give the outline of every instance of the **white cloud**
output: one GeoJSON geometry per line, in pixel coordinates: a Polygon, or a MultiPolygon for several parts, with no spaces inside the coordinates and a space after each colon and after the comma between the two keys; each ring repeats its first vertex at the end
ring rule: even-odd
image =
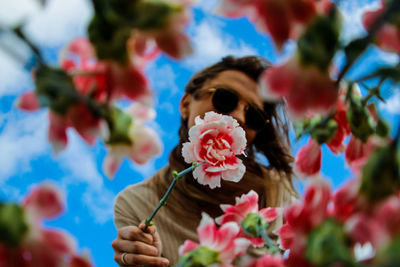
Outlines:
{"type": "MultiPolygon", "coordinates": [[[[47,112],[43,111],[26,115],[16,110],[0,116],[0,128],[1,132],[0,137],[0,183],[2,192],[12,199],[17,199],[21,197],[21,184],[17,187],[7,183],[8,179],[31,170],[31,163],[39,157],[44,156],[52,157],[52,153],[47,138],[48,121],[47,112]]],[[[114,193],[105,187],[103,177],[100,173],[97,165],[95,161],[95,154],[87,144],[76,134],[74,130],[70,130],[68,133],[69,142],[67,148],[51,161],[51,168],[57,169],[61,168],[65,175],[60,184],[64,192],[76,192],[76,185],[82,186],[84,193],[81,197],[83,202],[97,223],[103,223],[112,220],[114,193]]],[[[56,177],[46,177],[46,179],[56,179],[56,177]]],[[[23,181],[25,185],[30,181],[23,181]]],[[[38,173],[34,169],[32,173],[38,173]]]]}
{"type": "Polygon", "coordinates": [[[20,111],[15,111],[8,114],[4,115],[2,124],[4,125],[0,137],[0,182],[4,182],[13,175],[18,172],[21,173],[30,169],[30,162],[37,157],[45,153],[49,148],[47,141],[47,112],[40,112],[37,114],[22,115],[17,113],[23,113],[20,111]]]}
{"type": "Polygon", "coordinates": [[[179,92],[179,88],[176,84],[176,75],[173,68],[169,65],[165,64],[160,66],[154,63],[149,65],[149,67],[147,71],[149,79],[152,83],[151,86],[155,91],[155,92],[168,90],[170,96],[174,95],[179,92]]]}
{"type": "Polygon", "coordinates": [[[130,161],[130,166],[137,172],[142,175],[143,179],[149,178],[153,176],[157,170],[155,167],[155,159],[153,159],[151,160],[145,164],[141,165],[139,165],[130,161]]]}
{"type": "Polygon", "coordinates": [[[74,37],[86,35],[86,27],[93,13],[93,10],[89,0],[71,0],[67,1],[63,0],[48,0],[44,8],[37,15],[32,18],[25,28],[26,34],[37,44],[41,46],[48,46],[46,47],[59,46],[65,44],[72,40],[74,37]]]}
{"type": "Polygon", "coordinates": [[[241,41],[236,41],[234,37],[226,33],[223,33],[221,29],[217,28],[218,24],[218,21],[207,21],[203,20],[199,25],[196,25],[192,31],[191,38],[195,53],[183,61],[183,64],[191,68],[198,69],[214,63],[219,60],[224,56],[229,55],[241,56],[257,54],[257,50],[241,41]]]}
{"type": "Polygon", "coordinates": [[[40,8],[39,1],[35,0],[14,0],[10,1],[3,2],[1,6],[0,13],[0,25],[4,27],[11,28],[16,26],[27,20],[32,16],[38,12],[40,8]]]}
{"type": "Polygon", "coordinates": [[[371,10],[377,9],[380,5],[380,0],[353,0],[351,1],[340,1],[340,8],[342,12],[344,21],[343,28],[341,36],[342,41],[346,43],[352,40],[365,34],[365,30],[362,24],[362,16],[366,11],[371,10]]]}
{"type": "Polygon", "coordinates": [[[382,103],[382,101],[379,106],[380,108],[381,109],[390,113],[393,114],[399,115],[400,113],[400,92],[397,91],[396,93],[391,96],[387,101],[386,99],[386,103],[382,103]]]}
{"type": "Polygon", "coordinates": [[[14,95],[24,91],[32,85],[31,76],[29,72],[23,69],[23,65],[28,61],[31,55],[29,49],[22,43],[12,34],[6,34],[4,33],[0,35],[0,97],[7,95],[14,95]]]}
{"type": "Polygon", "coordinates": [[[78,135],[75,131],[69,131],[68,135],[69,141],[67,148],[61,152],[58,158],[61,166],[66,174],[62,181],[62,185],[67,193],[72,191],[67,189],[77,184],[84,186],[84,193],[82,196],[82,201],[87,207],[92,216],[94,217],[97,223],[104,223],[112,219],[113,211],[113,202],[115,197],[114,193],[105,187],[103,177],[99,171],[99,168],[95,160],[95,153],[78,135]]]}
{"type": "Polygon", "coordinates": [[[214,8],[221,0],[197,0],[194,6],[196,8],[198,8],[205,12],[211,12],[214,8]]]}

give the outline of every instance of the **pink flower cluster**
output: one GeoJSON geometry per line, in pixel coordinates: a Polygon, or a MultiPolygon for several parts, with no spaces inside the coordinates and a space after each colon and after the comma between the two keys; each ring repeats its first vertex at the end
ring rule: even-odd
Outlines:
{"type": "Polygon", "coordinates": [[[244,253],[249,245],[249,240],[237,236],[240,230],[240,226],[233,222],[227,223],[217,229],[213,219],[203,212],[201,221],[197,231],[200,244],[198,244],[192,241],[188,240],[179,248],[179,255],[182,256],[185,254],[194,250],[200,246],[206,247],[214,251],[218,252],[218,266],[225,267],[231,266],[232,261],[238,256],[244,253]]]}
{"type": "Polygon", "coordinates": [[[295,56],[284,64],[270,67],[263,73],[260,79],[260,94],[266,101],[275,101],[282,98],[286,101],[290,114],[296,118],[300,118],[309,113],[322,113],[327,114],[334,106],[337,100],[338,95],[338,91],[337,87],[327,71],[320,70],[317,66],[311,65],[306,66],[301,63],[299,57],[295,56]]]}
{"type": "MultiPolygon", "coordinates": [[[[240,198],[236,198],[236,202],[235,205],[221,205],[221,209],[223,210],[224,214],[216,219],[216,222],[221,225],[230,222],[235,222],[240,225],[247,215],[251,213],[257,213],[261,215],[264,219],[266,223],[271,223],[278,217],[278,213],[276,208],[264,208],[259,211],[258,203],[259,199],[258,195],[255,191],[251,190],[247,195],[243,194],[240,198]]],[[[264,246],[264,239],[261,237],[255,237],[246,235],[243,229],[241,229],[239,235],[248,239],[254,247],[264,246]]]]}
{"type": "Polygon", "coordinates": [[[143,55],[144,52],[154,45],[159,49],[171,57],[177,59],[181,59],[185,56],[191,54],[193,51],[189,38],[183,33],[185,27],[190,22],[191,16],[189,9],[193,2],[193,0],[170,0],[169,3],[178,5],[179,9],[177,8],[173,15],[169,17],[162,28],[158,29],[152,29],[144,31],[142,30],[134,30],[133,35],[128,45],[132,53],[139,55],[143,55]]]}
{"type": "MultiPolygon", "coordinates": [[[[97,61],[95,59],[95,53],[91,44],[86,38],[78,38],[71,42],[64,50],[61,56],[61,66],[74,77],[74,84],[77,91],[82,96],[89,97],[98,104],[104,104],[121,97],[126,97],[132,100],[138,100],[142,98],[150,96],[150,91],[148,87],[148,83],[140,68],[133,64],[123,67],[116,63],[97,61]]],[[[53,149],[56,153],[65,148],[68,142],[67,135],[67,129],[72,126],[82,137],[86,142],[92,145],[101,131],[103,122],[91,109],[81,102],[69,106],[65,116],[50,110],[49,113],[49,124],[48,138],[52,145],[53,149]]],[[[35,92],[29,91],[21,96],[18,101],[17,106],[23,110],[32,111],[39,109],[40,105],[35,92]]]]}
{"type": "Polygon", "coordinates": [[[290,38],[297,39],[300,34],[312,20],[315,17],[319,14],[327,14],[333,4],[330,0],[317,1],[313,0],[227,0],[222,0],[215,10],[216,13],[228,17],[236,17],[247,16],[258,28],[262,32],[269,32],[278,49],[281,49],[284,43],[290,38]]]}
{"type": "Polygon", "coordinates": [[[52,184],[42,184],[31,191],[24,201],[22,206],[24,208],[29,229],[28,233],[20,244],[16,247],[10,247],[4,244],[0,243],[0,266],[11,266],[26,267],[35,266],[58,267],[64,266],[67,267],[90,267],[92,265],[87,255],[77,255],[75,242],[69,234],[63,231],[52,229],[46,229],[41,226],[41,220],[53,218],[59,215],[63,210],[62,198],[60,193],[52,184]]]}
{"type": "Polygon", "coordinates": [[[241,180],[245,172],[245,167],[241,160],[236,157],[243,153],[246,147],[246,139],[244,130],[240,127],[238,122],[232,117],[215,113],[211,111],[206,113],[203,120],[198,116],[195,120],[195,125],[189,131],[189,142],[183,144],[182,155],[187,163],[197,162],[204,163],[193,171],[193,176],[201,184],[207,185],[211,188],[220,187],[221,179],[229,181],[237,182],[241,180]]]}
{"type": "MultiPolygon", "coordinates": [[[[376,204],[369,203],[360,195],[358,191],[360,184],[359,179],[353,179],[338,190],[332,195],[329,186],[326,181],[320,180],[314,180],[306,190],[304,198],[302,202],[294,204],[286,209],[284,217],[286,222],[279,230],[281,248],[290,250],[289,255],[285,260],[285,266],[315,266],[306,258],[307,240],[309,234],[327,220],[334,220],[342,226],[343,230],[349,241],[348,248],[352,253],[356,253],[355,249],[361,245],[371,244],[374,252],[380,252],[395,238],[400,234],[400,194],[394,195],[376,204]]],[[[370,258],[375,255],[369,255],[370,258]]],[[[353,257],[357,258],[357,254],[353,257]]]]}
{"type": "MultiPolygon", "coordinates": [[[[197,230],[200,244],[188,240],[179,248],[179,254],[181,257],[199,247],[206,247],[211,250],[217,252],[216,266],[232,266],[232,261],[236,258],[244,254],[250,245],[258,247],[264,244],[263,238],[256,238],[245,234],[243,227],[240,223],[250,214],[260,214],[268,224],[277,218],[278,214],[275,208],[266,208],[259,210],[258,205],[258,194],[251,190],[248,194],[244,194],[239,198],[236,199],[236,205],[221,205],[224,214],[215,220],[220,226],[218,229],[214,222],[207,214],[203,213],[203,217],[197,230]]],[[[258,259],[247,259],[243,261],[244,265],[248,267],[267,266],[283,266],[283,261],[281,257],[277,255],[267,255],[258,259]]]]}
{"type": "MultiPolygon", "coordinates": [[[[110,153],[105,160],[104,167],[107,177],[113,177],[125,155],[139,164],[144,164],[152,157],[161,151],[161,143],[155,131],[143,124],[155,118],[155,111],[150,107],[139,103],[139,101],[148,102],[151,95],[147,80],[142,71],[147,62],[153,55],[135,56],[128,66],[124,67],[114,62],[96,60],[94,49],[87,38],[78,38],[71,42],[63,51],[61,57],[61,66],[72,76],[76,90],[81,95],[89,98],[99,105],[108,105],[114,101],[123,97],[135,101],[125,112],[135,120],[129,131],[129,137],[132,141],[132,145],[120,144],[109,145],[110,153]]],[[[103,119],[94,115],[93,109],[80,102],[70,106],[64,116],[49,109],[49,126],[48,137],[56,154],[67,146],[67,129],[72,126],[83,138],[86,142],[92,145],[98,136],[106,137],[108,132],[103,119]]],[[[20,97],[18,103],[19,108],[31,111],[38,109],[40,105],[35,92],[27,92],[20,97]]]]}
{"type": "MultiPolygon", "coordinates": [[[[337,124],[337,128],[333,136],[330,141],[326,143],[329,149],[335,154],[344,153],[347,164],[355,171],[359,171],[366,162],[375,149],[385,144],[389,140],[384,140],[378,136],[372,135],[364,142],[351,134],[350,127],[346,117],[347,115],[348,105],[345,100],[346,90],[343,86],[339,92],[339,96],[336,105],[336,112],[334,118],[337,124]],[[344,142],[349,137],[350,139],[346,146],[344,142]]],[[[320,171],[321,167],[322,155],[321,145],[310,137],[308,143],[300,149],[296,157],[294,165],[296,171],[300,176],[309,177],[317,175],[320,171]]],[[[375,119],[375,123],[377,123],[377,116],[376,111],[370,104],[369,109],[371,117],[375,119]]],[[[360,89],[356,85],[353,90],[353,94],[361,96],[360,89]]]]}
{"type": "Polygon", "coordinates": [[[151,128],[143,124],[146,122],[154,119],[155,115],[154,109],[138,102],[134,102],[124,111],[131,116],[134,120],[129,130],[129,136],[132,141],[132,145],[120,144],[110,144],[106,146],[109,152],[104,161],[103,168],[106,175],[110,178],[114,176],[120,165],[124,157],[128,157],[138,164],[144,164],[150,160],[153,157],[161,152],[162,148],[162,144],[156,132],[151,128]]]}
{"type": "MultiPolygon", "coordinates": [[[[374,41],[378,47],[385,51],[400,54],[400,25],[396,25],[389,22],[385,22],[379,29],[374,36],[374,41]]],[[[369,31],[372,26],[376,21],[387,9],[386,0],[381,0],[381,7],[376,10],[370,11],[365,12],[362,18],[363,26],[369,31]]]]}

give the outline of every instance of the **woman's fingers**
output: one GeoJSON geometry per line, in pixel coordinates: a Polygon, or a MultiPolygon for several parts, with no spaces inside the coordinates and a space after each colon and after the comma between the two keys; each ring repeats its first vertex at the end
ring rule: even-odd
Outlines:
{"type": "Polygon", "coordinates": [[[123,240],[119,239],[121,240],[116,240],[112,242],[112,247],[117,251],[130,253],[147,255],[150,256],[156,256],[160,255],[158,250],[155,246],[144,243],[139,241],[135,241],[123,240]]]}
{"type": "Polygon", "coordinates": [[[153,238],[152,234],[148,233],[144,233],[142,230],[135,226],[125,226],[127,227],[123,227],[118,230],[118,235],[121,239],[135,241],[140,241],[148,244],[152,244],[153,242],[153,238]]]}
{"type": "Polygon", "coordinates": [[[119,265],[124,266],[129,266],[133,265],[134,266],[141,265],[155,267],[165,267],[169,266],[169,261],[165,258],[149,256],[145,255],[141,255],[129,253],[125,254],[124,259],[126,264],[125,265],[122,261],[122,253],[115,253],[114,259],[119,265]]]}

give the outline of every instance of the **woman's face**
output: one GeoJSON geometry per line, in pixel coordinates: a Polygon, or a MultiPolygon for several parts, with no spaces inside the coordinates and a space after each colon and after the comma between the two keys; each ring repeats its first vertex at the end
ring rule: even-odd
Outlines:
{"type": "MultiPolygon", "coordinates": [[[[262,109],[263,109],[263,102],[258,93],[257,87],[258,87],[257,83],[244,73],[236,70],[227,70],[221,72],[213,79],[207,81],[200,90],[206,90],[210,88],[228,88],[232,91],[235,91],[240,100],[236,108],[231,113],[225,114],[231,116],[237,120],[240,125],[245,131],[248,144],[252,143],[257,133],[255,130],[248,128],[245,122],[245,114],[247,106],[250,103],[262,109]]],[[[212,93],[205,93],[200,95],[196,100],[193,95],[185,94],[180,103],[180,109],[182,117],[188,120],[188,128],[191,128],[195,123],[195,117],[199,115],[202,119],[207,111],[213,111],[218,112],[214,107],[212,103],[212,93]]]]}

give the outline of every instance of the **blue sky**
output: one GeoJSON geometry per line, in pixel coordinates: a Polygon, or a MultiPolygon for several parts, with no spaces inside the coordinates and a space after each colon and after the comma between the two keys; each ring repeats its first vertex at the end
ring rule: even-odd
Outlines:
{"type": "MultiPolygon", "coordinates": [[[[227,20],[213,15],[209,12],[217,1],[213,0],[198,1],[193,10],[194,19],[187,29],[195,50],[193,55],[180,62],[175,61],[163,56],[149,65],[146,71],[155,94],[155,105],[158,117],[149,125],[157,130],[163,142],[163,153],[146,165],[140,166],[126,160],[112,181],[108,180],[102,172],[102,162],[106,153],[103,145],[98,141],[92,148],[85,144],[72,129],[68,132],[69,142],[67,149],[54,157],[47,139],[47,110],[42,110],[32,113],[25,113],[15,109],[14,103],[18,95],[33,88],[30,72],[0,49],[0,201],[10,201],[19,202],[32,185],[47,180],[53,181],[63,191],[67,209],[58,219],[44,223],[50,227],[63,228],[78,238],[80,250],[89,249],[96,266],[117,266],[113,260],[113,252],[110,245],[116,234],[112,219],[112,209],[114,196],[128,185],[136,183],[150,176],[159,168],[166,165],[169,152],[177,143],[179,122],[178,104],[183,92],[183,87],[193,72],[215,62],[225,55],[232,54],[237,56],[255,54],[263,56],[275,63],[282,62],[291,55],[295,48],[293,42],[288,42],[281,54],[277,54],[270,41],[270,37],[258,33],[246,19],[227,20]]],[[[28,21],[25,31],[35,43],[39,45],[47,61],[56,64],[58,52],[63,45],[75,37],[84,36],[87,23],[91,16],[92,10],[88,0],[49,0],[46,8],[35,15],[28,21]]],[[[342,0],[341,5],[344,15],[345,24],[342,38],[344,42],[364,33],[360,21],[360,15],[364,10],[376,7],[378,1],[356,0],[342,0]]],[[[322,175],[332,178],[332,184],[336,187],[351,176],[350,172],[344,168],[344,159],[333,154],[324,147],[322,175]]],[[[371,67],[398,63],[398,56],[382,52],[372,47],[365,56],[356,64],[356,70],[351,71],[350,75],[356,77],[371,70],[371,67]]],[[[400,112],[400,93],[397,87],[387,82],[383,92],[388,101],[380,107],[384,118],[391,122],[398,120],[400,112]]],[[[1,34],[0,42],[18,51],[22,58],[29,61],[29,54],[24,46],[20,44],[10,35],[1,34]]],[[[293,144],[293,154],[298,150],[305,140],[293,144]]],[[[336,59],[340,64],[343,57],[339,54],[336,59]]]]}

